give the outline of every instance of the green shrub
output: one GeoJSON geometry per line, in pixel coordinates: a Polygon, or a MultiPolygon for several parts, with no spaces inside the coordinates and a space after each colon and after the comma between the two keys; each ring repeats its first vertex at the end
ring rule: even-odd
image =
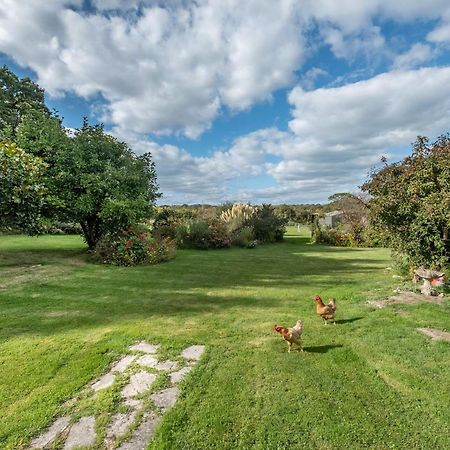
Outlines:
{"type": "Polygon", "coordinates": [[[209,248],[209,241],[211,232],[209,223],[206,221],[199,221],[195,220],[183,225],[179,225],[176,230],[177,242],[179,246],[185,248],[189,248],[200,249],[205,250],[209,248]]]}
{"type": "Polygon", "coordinates": [[[363,243],[365,247],[390,247],[390,234],[386,231],[382,231],[375,228],[369,225],[363,232],[363,243]]]}
{"type": "Polygon", "coordinates": [[[180,219],[176,211],[169,209],[165,208],[157,214],[153,223],[152,232],[154,239],[163,239],[168,238],[174,240],[177,238],[177,228],[180,223],[180,219]]]}
{"type": "Polygon", "coordinates": [[[252,248],[256,246],[253,232],[252,228],[248,227],[244,227],[235,231],[232,235],[232,245],[245,248],[252,248]]]}
{"type": "Polygon", "coordinates": [[[176,245],[175,241],[168,238],[162,239],[156,239],[149,245],[147,253],[148,254],[148,258],[147,262],[150,264],[156,264],[168,261],[176,257],[176,245]]]}
{"type": "Polygon", "coordinates": [[[389,241],[389,237],[385,234],[380,233],[369,227],[363,230],[342,226],[336,228],[320,227],[317,223],[312,227],[311,240],[312,243],[324,244],[341,247],[377,247],[388,246],[389,241]]]}
{"type": "Polygon", "coordinates": [[[227,229],[226,225],[220,221],[216,220],[195,220],[187,223],[178,225],[176,230],[177,242],[178,246],[182,248],[190,248],[206,250],[206,249],[221,248],[229,248],[231,245],[231,236],[227,229]]]}
{"type": "Polygon", "coordinates": [[[147,229],[141,226],[136,226],[130,225],[129,228],[115,235],[105,235],[97,244],[94,251],[94,259],[102,263],[129,266],[140,264],[154,264],[173,259],[176,255],[176,246],[174,241],[168,238],[158,239],[151,239],[147,229]]]}
{"type": "Polygon", "coordinates": [[[264,203],[262,206],[258,208],[255,214],[247,221],[247,225],[252,227],[254,239],[262,243],[269,243],[282,241],[284,236],[287,220],[276,215],[273,206],[264,203]]]}
{"type": "Polygon", "coordinates": [[[232,244],[231,235],[228,230],[226,225],[222,222],[215,220],[210,225],[210,232],[208,238],[208,243],[210,248],[229,248],[232,244]]]}
{"type": "Polygon", "coordinates": [[[356,247],[360,245],[357,238],[349,231],[341,228],[335,228],[321,227],[316,224],[313,229],[311,240],[312,243],[321,244],[325,244],[333,246],[342,247],[356,247]]]}
{"type": "Polygon", "coordinates": [[[383,166],[377,171],[372,172],[369,179],[361,188],[370,195],[369,209],[371,221],[378,229],[390,231],[390,245],[394,252],[414,268],[423,265],[428,268],[442,268],[448,263],[448,229],[450,221],[449,195],[450,179],[450,135],[446,134],[431,142],[425,137],[419,136],[413,145],[411,154],[401,161],[390,164],[385,160],[383,166]]]}

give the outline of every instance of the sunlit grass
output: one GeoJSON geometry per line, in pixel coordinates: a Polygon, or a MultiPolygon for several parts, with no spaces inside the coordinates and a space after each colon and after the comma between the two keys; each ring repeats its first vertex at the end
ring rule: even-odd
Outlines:
{"type": "Polygon", "coordinates": [[[449,427],[449,343],[430,340],[415,330],[419,325],[450,329],[449,303],[401,306],[408,316],[398,314],[399,307],[372,311],[364,301],[389,294],[398,282],[386,268],[390,265],[388,249],[343,249],[310,245],[306,229],[289,228],[285,243],[249,249],[206,251],[179,251],[177,259],[163,265],[126,268],[92,265],[80,238],[71,236],[49,236],[37,238],[0,236],[0,448],[22,448],[59,413],[64,402],[80,392],[86,384],[103,372],[131,343],[139,339],[162,343],[162,351],[173,356],[189,344],[207,344],[206,356],[186,380],[181,400],[165,417],[155,437],[153,447],[171,449],[281,449],[288,448],[321,449],[450,448],[449,427]],[[305,322],[304,353],[287,353],[287,346],[272,329],[275,322],[292,326],[299,317],[305,322]],[[338,301],[338,326],[323,326],[315,311],[312,297],[319,292],[325,298],[335,296],[338,301]]]}

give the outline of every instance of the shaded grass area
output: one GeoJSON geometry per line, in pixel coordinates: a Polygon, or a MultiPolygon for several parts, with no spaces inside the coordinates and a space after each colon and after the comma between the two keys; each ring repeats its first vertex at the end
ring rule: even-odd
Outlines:
{"type": "Polygon", "coordinates": [[[449,426],[450,422],[449,343],[430,340],[414,330],[418,327],[449,328],[449,303],[413,305],[373,310],[364,305],[367,298],[381,298],[392,291],[396,281],[385,268],[390,264],[387,249],[351,249],[309,245],[306,233],[290,228],[283,244],[246,249],[207,251],[179,251],[177,260],[157,266],[126,268],[92,265],[79,238],[71,236],[48,236],[37,238],[10,236],[0,238],[0,448],[20,448],[51,421],[63,405],[138,339],[162,343],[162,351],[170,356],[190,344],[207,344],[207,354],[183,385],[182,400],[165,416],[151,448],[211,449],[250,448],[260,449],[297,448],[325,449],[450,448],[449,426]],[[287,346],[272,330],[274,322],[292,326],[299,317],[305,322],[304,353],[287,353],[287,346]],[[338,301],[337,326],[324,326],[315,314],[313,295],[318,293],[327,298],[334,295],[338,301]]]}

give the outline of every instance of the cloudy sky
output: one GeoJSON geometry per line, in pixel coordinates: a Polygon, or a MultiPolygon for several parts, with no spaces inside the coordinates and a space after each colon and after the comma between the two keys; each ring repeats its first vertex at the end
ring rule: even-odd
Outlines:
{"type": "Polygon", "coordinates": [[[226,200],[281,203],[323,202],[334,192],[355,191],[383,155],[396,161],[409,152],[410,144],[418,134],[434,137],[450,130],[450,1],[444,0],[225,0],[0,0],[0,64],[6,64],[21,76],[30,76],[46,89],[49,106],[57,108],[67,127],[78,128],[86,115],[92,123],[102,121],[108,130],[128,143],[137,154],[150,150],[156,163],[163,203],[219,203],[226,200]]]}

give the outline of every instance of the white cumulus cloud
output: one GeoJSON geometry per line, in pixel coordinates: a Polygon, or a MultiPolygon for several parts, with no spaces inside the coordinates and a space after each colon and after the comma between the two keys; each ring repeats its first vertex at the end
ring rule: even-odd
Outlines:
{"type": "Polygon", "coordinates": [[[277,0],[166,0],[92,0],[90,10],[83,9],[84,0],[0,0],[0,51],[37,73],[38,82],[52,95],[63,95],[68,92],[102,103],[100,117],[138,152],[151,151],[156,162],[162,190],[170,201],[218,201],[238,197],[271,201],[318,201],[337,191],[352,190],[362,181],[367,170],[385,154],[408,145],[419,134],[434,136],[449,129],[450,119],[450,67],[414,69],[433,60],[450,42],[450,8],[448,0],[363,0],[277,0]],[[274,128],[261,129],[235,139],[229,147],[204,156],[194,156],[184,149],[169,145],[158,145],[147,138],[153,134],[182,133],[191,138],[198,138],[224,110],[241,111],[268,100],[280,88],[290,89],[289,100],[292,116],[287,132],[274,128]],[[413,43],[405,53],[395,54],[383,32],[383,22],[392,21],[413,25],[417,19],[434,21],[424,43],[413,43]],[[327,88],[314,89],[318,77],[331,77],[326,66],[314,67],[302,75],[301,70],[305,61],[324,45],[337,57],[358,65],[354,71],[340,74],[327,88]],[[371,67],[381,60],[391,66],[392,71],[358,82],[353,80],[367,77],[371,67]],[[252,188],[249,180],[270,175],[275,184],[268,188],[252,188]]]}
{"type": "Polygon", "coordinates": [[[296,0],[283,0],[272,2],[228,0],[216,0],[193,2],[161,2],[151,1],[122,3],[111,0],[93,2],[97,8],[90,12],[80,10],[82,1],[51,0],[47,2],[0,0],[0,50],[11,56],[21,65],[30,67],[38,74],[38,82],[51,94],[70,91],[87,98],[100,93],[106,102],[102,119],[124,129],[140,133],[168,133],[181,131],[190,137],[196,137],[209,127],[224,106],[234,110],[244,109],[257,102],[269,99],[273,91],[293,83],[295,70],[301,65],[304,49],[297,4],[296,0]],[[131,9],[139,7],[139,12],[124,14],[124,5],[131,9]]]}

